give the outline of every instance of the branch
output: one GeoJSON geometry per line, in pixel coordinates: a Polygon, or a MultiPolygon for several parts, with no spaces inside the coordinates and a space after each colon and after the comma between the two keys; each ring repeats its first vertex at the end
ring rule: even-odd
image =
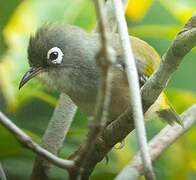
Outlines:
{"type": "MultiPolygon", "coordinates": [[[[107,0],[105,6],[104,11],[106,12],[106,16],[104,18],[106,23],[105,24],[105,30],[108,32],[115,32],[117,28],[117,24],[115,14],[113,3],[113,0],[107,0]]],[[[98,20],[96,25],[92,32],[99,32],[99,20],[98,20]]],[[[129,1],[130,0],[121,0],[123,4],[124,10],[125,10],[129,1]]]]}
{"type": "Polygon", "coordinates": [[[184,57],[196,44],[196,12],[188,21],[185,25],[183,29],[179,32],[169,48],[162,58],[162,60],[160,63],[159,67],[156,71],[145,84],[142,88],[142,95],[144,110],[148,109],[148,107],[154,103],[154,102],[158,97],[161,92],[166,86],[169,79],[173,73],[174,72],[175,72],[182,61],[184,57]]]}
{"type": "MultiPolygon", "coordinates": [[[[57,104],[52,117],[48,125],[48,127],[42,139],[41,145],[42,147],[50,152],[55,155],[58,155],[63,144],[65,138],[72,122],[73,118],[74,115],[76,111],[76,107],[71,100],[67,95],[62,93],[60,96],[58,104],[57,104]]],[[[31,177],[32,180],[44,179],[48,179],[50,174],[51,164],[46,160],[40,156],[37,156],[34,164],[33,171],[31,177]]]]}
{"type": "Polygon", "coordinates": [[[99,20],[99,25],[100,39],[102,46],[102,47],[97,57],[97,63],[99,67],[100,73],[98,85],[98,90],[96,99],[96,103],[93,117],[89,122],[89,131],[86,143],[86,145],[83,150],[79,157],[78,156],[77,164],[79,168],[76,171],[80,168],[80,172],[74,172],[70,173],[70,179],[74,179],[77,173],[78,179],[82,178],[83,179],[87,178],[85,174],[83,174],[83,168],[88,161],[86,160],[90,159],[88,158],[93,156],[92,151],[94,147],[94,141],[105,125],[107,120],[110,102],[111,94],[111,84],[113,76],[111,71],[110,70],[111,65],[115,60],[114,50],[110,47],[108,38],[107,33],[105,27],[105,12],[103,7],[104,1],[98,0],[94,0],[94,1],[97,17],[99,20]]]}
{"type": "MultiPolygon", "coordinates": [[[[192,127],[195,125],[196,121],[196,105],[193,105],[193,106],[183,113],[180,116],[183,122],[184,126],[184,128],[183,128],[177,124],[173,126],[168,125],[157,134],[148,144],[151,158],[152,161],[156,160],[167,148],[171,145],[181,136],[192,127]]],[[[130,164],[125,167],[115,179],[116,180],[122,180],[120,179],[126,180],[130,179],[133,180],[137,180],[139,176],[143,175],[144,171],[143,166],[141,159],[141,155],[139,152],[133,159],[130,163],[130,164]]]]}
{"type": "Polygon", "coordinates": [[[13,123],[2,113],[0,111],[0,124],[6,128],[9,132],[13,134],[16,139],[23,147],[31,150],[37,154],[43,157],[49,161],[50,162],[59,167],[69,170],[73,168],[74,168],[74,162],[70,160],[65,160],[57,157],[40,146],[36,143],[26,134],[13,123]]]}
{"type": "MultiPolygon", "coordinates": [[[[50,152],[55,155],[58,155],[63,144],[64,140],[72,122],[76,109],[76,107],[68,96],[62,93],[60,96],[59,101],[55,109],[52,117],[48,125],[48,127],[42,139],[41,145],[42,147],[50,152]]],[[[32,180],[44,179],[48,179],[50,174],[51,164],[41,156],[37,156],[34,165],[33,171],[31,177],[32,180]]]]}
{"type": "MultiPolygon", "coordinates": [[[[131,112],[129,107],[121,116],[106,127],[103,133],[103,137],[98,137],[95,141],[95,145],[93,151],[93,155],[92,157],[88,159],[88,164],[86,164],[84,171],[88,174],[90,175],[98,162],[100,162],[116,143],[120,142],[134,129],[134,125],[132,121],[131,122],[133,115],[131,112]]],[[[179,33],[169,49],[171,49],[164,55],[165,59],[169,58],[169,61],[171,61],[171,68],[168,62],[166,69],[167,68],[175,69],[172,71],[175,71],[177,67],[172,64],[177,64],[172,61],[177,61],[181,58],[180,62],[182,61],[183,57],[181,56],[180,58],[170,57],[169,52],[173,52],[173,48],[175,49],[175,53],[180,53],[183,49],[184,55],[182,56],[184,56],[190,51],[192,47],[196,45],[196,28],[194,28],[196,25],[196,19],[195,14],[187,23],[181,32],[179,33]],[[178,46],[177,46],[173,46],[177,40],[177,42],[178,46]],[[177,47],[179,48],[179,52],[177,51],[177,47]],[[184,50],[184,46],[186,50],[185,52],[184,50]]],[[[160,78],[161,79],[155,78],[156,80],[152,82],[151,81],[147,82],[150,86],[150,82],[154,84],[158,84],[160,88],[154,89],[155,88],[149,89],[145,87],[142,88],[142,100],[143,100],[147,97],[147,93],[148,95],[150,103],[148,103],[148,100],[144,102],[143,107],[144,112],[146,112],[148,108],[149,108],[151,103],[155,103],[152,101],[150,101],[151,98],[155,100],[159,95],[159,93],[163,90],[171,74],[168,78],[167,74],[166,77],[162,75],[160,78]],[[159,82],[159,80],[166,78],[165,83],[162,87],[159,82]],[[152,90],[153,91],[158,91],[158,93],[152,93],[155,95],[151,95],[152,90]]],[[[81,145],[81,151],[84,146],[85,146],[86,142],[86,139],[81,145]]],[[[164,69],[164,68],[161,68],[163,70],[156,70],[160,72],[165,70],[164,69]]],[[[157,76],[156,73],[152,76],[157,76]]]]}
{"type": "Polygon", "coordinates": [[[126,71],[129,87],[130,92],[129,93],[130,97],[130,101],[132,105],[131,109],[133,110],[133,117],[137,135],[139,146],[141,150],[143,165],[144,163],[145,173],[146,179],[152,180],[156,179],[155,175],[153,171],[152,165],[148,149],[146,133],[144,121],[144,117],[142,108],[142,104],[140,92],[139,79],[133,54],[131,46],[130,38],[129,37],[127,25],[122,6],[121,1],[117,0],[113,0],[113,1],[115,8],[115,12],[117,20],[120,37],[123,51],[125,59],[126,71]]]}
{"type": "Polygon", "coordinates": [[[3,180],[7,180],[5,173],[1,164],[0,162],[0,179],[3,180]]]}

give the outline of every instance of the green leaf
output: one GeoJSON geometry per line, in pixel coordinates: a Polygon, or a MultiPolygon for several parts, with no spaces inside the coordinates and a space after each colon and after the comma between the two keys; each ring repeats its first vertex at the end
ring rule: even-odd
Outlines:
{"type": "Polygon", "coordinates": [[[192,91],[176,89],[169,88],[165,91],[168,98],[171,103],[174,107],[175,109],[179,114],[183,112],[187,109],[194,104],[196,104],[196,93],[192,92],[192,91]]]}
{"type": "Polygon", "coordinates": [[[23,150],[19,143],[16,140],[6,129],[1,126],[0,127],[0,160],[15,156],[22,152],[23,150]]]}
{"type": "Polygon", "coordinates": [[[134,36],[144,38],[160,38],[173,39],[179,31],[180,31],[181,27],[176,25],[161,25],[155,24],[153,25],[148,24],[144,25],[138,25],[130,27],[129,28],[129,33],[134,36]]]}
{"type": "Polygon", "coordinates": [[[7,0],[6,3],[1,3],[0,19],[0,43],[1,41],[0,46],[0,55],[2,55],[2,54],[6,48],[6,44],[5,44],[2,31],[3,31],[3,29],[7,23],[13,12],[17,6],[20,2],[19,0],[7,0]]]}
{"type": "MultiPolygon", "coordinates": [[[[4,127],[0,126],[0,160],[9,158],[15,156],[16,156],[23,152],[24,150],[12,134],[7,130],[4,127]]],[[[23,130],[24,132],[32,138],[32,140],[36,142],[36,143],[40,143],[40,138],[33,133],[27,130],[23,130]]]]}

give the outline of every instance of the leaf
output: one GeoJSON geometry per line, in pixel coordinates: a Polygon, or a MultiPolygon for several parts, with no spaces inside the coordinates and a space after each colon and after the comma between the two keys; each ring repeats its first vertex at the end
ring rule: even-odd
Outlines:
{"type": "Polygon", "coordinates": [[[194,104],[196,104],[196,93],[192,92],[193,91],[183,90],[177,89],[167,88],[167,90],[165,91],[168,98],[171,103],[174,107],[177,112],[180,113],[184,112],[185,110],[194,104]]]}
{"type": "Polygon", "coordinates": [[[11,0],[7,0],[6,3],[1,3],[0,19],[0,43],[1,41],[0,46],[0,54],[2,54],[6,48],[6,44],[5,44],[2,32],[3,28],[4,28],[13,12],[17,6],[20,2],[19,0],[14,0],[16,1],[11,0]]]}
{"type": "MultiPolygon", "coordinates": [[[[131,148],[130,149],[130,144],[128,142],[130,141],[126,140],[129,138],[125,138],[127,139],[124,139],[125,143],[124,147],[120,149],[114,149],[113,147],[112,151],[115,155],[117,158],[119,165],[120,169],[124,168],[128,163],[131,159],[133,154],[131,148]]],[[[118,146],[122,143],[119,143],[114,146],[116,147],[120,147],[118,146]]]]}
{"type": "Polygon", "coordinates": [[[155,172],[157,175],[157,179],[162,180],[166,180],[164,179],[171,180],[177,179],[182,180],[187,179],[188,175],[190,171],[190,167],[188,165],[189,161],[191,156],[190,155],[189,143],[186,137],[187,136],[183,136],[178,140],[171,146],[154,162],[155,172]]]}
{"type": "Polygon", "coordinates": [[[8,76],[8,73],[12,67],[12,62],[8,61],[2,61],[4,62],[0,63],[0,85],[2,93],[6,101],[7,105],[7,107],[11,110],[12,110],[16,109],[17,105],[17,100],[15,94],[14,87],[12,86],[10,76],[8,76]]]}
{"type": "Polygon", "coordinates": [[[23,150],[19,144],[15,139],[6,129],[1,126],[0,127],[0,160],[17,155],[23,151],[23,150]]]}
{"type": "Polygon", "coordinates": [[[37,98],[42,100],[46,102],[52,106],[55,107],[57,102],[57,99],[51,95],[47,93],[42,90],[38,89],[34,89],[27,87],[21,92],[19,92],[16,94],[18,99],[20,103],[21,106],[26,100],[27,100],[31,97],[37,98]]]}
{"type": "Polygon", "coordinates": [[[194,169],[192,170],[196,171],[196,126],[194,126],[191,130],[187,132],[187,137],[189,141],[189,147],[190,159],[188,164],[189,168],[194,169]]]}
{"type": "Polygon", "coordinates": [[[130,27],[129,28],[129,33],[134,36],[144,38],[160,38],[173,39],[176,35],[181,29],[181,27],[176,25],[158,25],[156,24],[152,25],[149,24],[145,25],[137,25],[130,27]]]}
{"type": "Polygon", "coordinates": [[[127,7],[126,11],[126,15],[129,19],[134,20],[138,20],[142,19],[149,8],[153,1],[154,0],[130,0],[127,7]]]}
{"type": "MultiPolygon", "coordinates": [[[[0,160],[9,158],[15,156],[16,156],[23,152],[24,150],[15,138],[8,130],[1,126],[0,127],[0,160]]],[[[23,130],[26,134],[30,136],[35,142],[40,143],[40,138],[33,133],[29,131],[25,130],[23,130]]]]}

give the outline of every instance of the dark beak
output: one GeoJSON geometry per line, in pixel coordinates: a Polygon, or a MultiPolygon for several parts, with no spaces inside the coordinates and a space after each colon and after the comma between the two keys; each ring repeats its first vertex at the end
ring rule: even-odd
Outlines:
{"type": "Polygon", "coordinates": [[[32,68],[24,74],[24,75],[19,85],[19,89],[21,89],[24,85],[25,84],[31,79],[37,75],[44,70],[42,67],[34,67],[32,68]]]}

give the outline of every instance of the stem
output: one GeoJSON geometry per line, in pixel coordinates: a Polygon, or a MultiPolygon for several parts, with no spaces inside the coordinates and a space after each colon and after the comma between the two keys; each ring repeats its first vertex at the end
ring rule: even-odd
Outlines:
{"type": "Polygon", "coordinates": [[[152,180],[156,179],[154,174],[150,157],[147,144],[146,132],[142,107],[142,103],[141,99],[138,74],[136,67],[134,58],[130,42],[127,25],[126,22],[122,5],[121,1],[117,0],[113,0],[118,26],[121,42],[124,54],[126,67],[126,71],[129,85],[130,93],[130,99],[132,106],[133,113],[133,117],[136,129],[137,135],[138,140],[141,151],[143,164],[144,164],[145,172],[146,179],[152,180]]]}

